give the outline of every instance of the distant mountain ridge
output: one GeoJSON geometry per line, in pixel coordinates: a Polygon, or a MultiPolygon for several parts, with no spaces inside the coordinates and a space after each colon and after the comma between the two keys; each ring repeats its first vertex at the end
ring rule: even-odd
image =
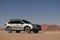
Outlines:
{"type": "Polygon", "coordinates": [[[60,26],[56,25],[52,25],[42,24],[41,27],[42,27],[42,31],[60,31],[60,26]]]}

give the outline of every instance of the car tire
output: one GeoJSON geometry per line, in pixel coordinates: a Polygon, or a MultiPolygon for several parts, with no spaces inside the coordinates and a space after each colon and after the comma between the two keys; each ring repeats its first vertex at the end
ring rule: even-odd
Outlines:
{"type": "Polygon", "coordinates": [[[31,32],[31,28],[29,27],[25,27],[24,30],[26,33],[30,33],[31,32]]]}
{"type": "Polygon", "coordinates": [[[7,29],[6,30],[10,33],[12,33],[12,28],[11,27],[7,27],[7,29]]]}
{"type": "Polygon", "coordinates": [[[20,31],[21,30],[16,30],[16,33],[19,33],[20,31]]]}
{"type": "Polygon", "coordinates": [[[40,31],[36,29],[33,30],[34,33],[38,33],[40,31]]]}

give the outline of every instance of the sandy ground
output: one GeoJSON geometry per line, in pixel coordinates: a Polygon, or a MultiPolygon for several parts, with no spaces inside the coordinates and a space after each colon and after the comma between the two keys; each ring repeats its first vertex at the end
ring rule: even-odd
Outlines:
{"type": "Polygon", "coordinates": [[[50,32],[52,31],[48,32],[41,32],[34,34],[36,33],[30,33],[30,34],[22,32],[20,33],[14,33],[16,32],[9,33],[5,31],[0,31],[0,40],[60,40],[60,31],[56,31],[52,32],[54,31],[50,32]]]}

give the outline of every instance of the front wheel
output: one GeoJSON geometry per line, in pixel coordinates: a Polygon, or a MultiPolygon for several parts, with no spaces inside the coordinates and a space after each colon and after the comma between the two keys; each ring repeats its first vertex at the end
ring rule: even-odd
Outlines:
{"type": "Polygon", "coordinates": [[[33,30],[34,33],[38,33],[39,31],[36,29],[33,30]]]}
{"type": "Polygon", "coordinates": [[[31,32],[31,28],[29,27],[25,27],[24,30],[26,33],[30,33],[31,32]]]}

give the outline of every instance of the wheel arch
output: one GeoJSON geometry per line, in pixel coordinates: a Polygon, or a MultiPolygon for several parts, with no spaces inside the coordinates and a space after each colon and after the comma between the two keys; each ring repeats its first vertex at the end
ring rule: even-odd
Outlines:
{"type": "Polygon", "coordinates": [[[30,26],[25,26],[24,29],[27,27],[29,27],[31,30],[30,26]]]}
{"type": "Polygon", "coordinates": [[[11,26],[7,26],[5,29],[6,31],[8,27],[9,27],[11,26]]]}

